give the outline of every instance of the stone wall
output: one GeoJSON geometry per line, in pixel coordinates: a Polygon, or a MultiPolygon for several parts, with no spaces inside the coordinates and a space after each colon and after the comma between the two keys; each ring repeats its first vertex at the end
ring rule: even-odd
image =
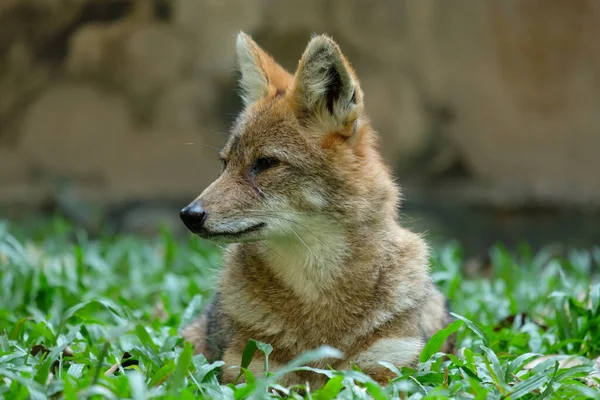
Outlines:
{"type": "Polygon", "coordinates": [[[407,1],[327,0],[284,1],[252,0],[82,0],[78,1],[4,0],[0,4],[0,204],[41,204],[66,192],[84,201],[102,203],[138,199],[189,199],[199,193],[219,172],[215,149],[222,145],[230,122],[240,106],[235,89],[234,34],[241,29],[249,33],[289,69],[293,70],[312,32],[332,34],[354,65],[365,90],[367,109],[382,137],[383,152],[408,187],[425,188],[443,199],[468,194],[469,198],[576,202],[600,202],[600,50],[600,3],[594,0],[487,0],[431,0],[407,1]]]}

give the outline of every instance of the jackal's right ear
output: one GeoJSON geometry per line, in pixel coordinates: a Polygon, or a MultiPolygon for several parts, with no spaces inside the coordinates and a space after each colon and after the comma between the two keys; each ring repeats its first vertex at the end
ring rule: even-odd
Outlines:
{"type": "Polygon", "coordinates": [[[360,115],[362,108],[362,92],[354,71],[336,43],[326,35],[321,35],[312,37],[300,61],[292,91],[292,97],[299,116],[317,121],[323,130],[335,130],[342,134],[353,135],[353,130],[349,129],[360,115]]]}
{"type": "Polygon", "coordinates": [[[245,106],[252,104],[261,99],[274,96],[280,93],[284,93],[291,84],[293,79],[291,75],[253,41],[250,36],[240,31],[237,36],[236,44],[238,68],[241,75],[240,80],[240,85],[242,92],[242,98],[245,106]]]}

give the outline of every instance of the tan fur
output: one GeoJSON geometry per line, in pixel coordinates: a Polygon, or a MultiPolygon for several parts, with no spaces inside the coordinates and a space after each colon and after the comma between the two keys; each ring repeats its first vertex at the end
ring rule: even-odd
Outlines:
{"type": "MultiPolygon", "coordinates": [[[[238,365],[248,338],[272,344],[271,366],[283,365],[302,352],[327,344],[345,352],[344,360],[326,360],[314,363],[314,367],[348,368],[353,362],[383,384],[392,375],[377,362],[386,360],[399,366],[416,366],[421,349],[430,336],[450,321],[444,298],[435,287],[429,275],[429,252],[421,237],[401,227],[398,222],[399,190],[376,148],[376,135],[364,114],[363,97],[356,75],[336,44],[325,35],[311,39],[294,76],[287,73],[248,36],[242,33],[238,37],[237,47],[246,107],[234,125],[231,135],[221,154],[226,163],[223,173],[195,200],[207,213],[203,236],[230,244],[225,255],[217,296],[209,310],[183,333],[185,338],[195,344],[197,352],[224,358],[227,366],[238,365]],[[275,158],[277,162],[265,169],[258,168],[257,160],[265,157],[275,158]],[[258,226],[262,228],[240,236],[236,233],[258,226]]],[[[309,373],[297,373],[285,378],[287,383],[310,382],[312,387],[323,383],[323,378],[309,373]]],[[[230,383],[239,371],[226,368],[220,379],[230,383]]],[[[256,360],[251,364],[255,374],[262,371],[262,361],[256,360]]],[[[451,351],[450,341],[444,350],[451,351]]]]}

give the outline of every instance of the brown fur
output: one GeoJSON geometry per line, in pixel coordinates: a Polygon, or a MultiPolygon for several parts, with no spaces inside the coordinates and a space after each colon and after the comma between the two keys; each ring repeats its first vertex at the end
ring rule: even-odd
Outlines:
{"type": "MultiPolygon", "coordinates": [[[[217,295],[200,319],[184,331],[184,336],[211,360],[223,358],[228,366],[239,365],[244,347],[250,338],[272,344],[274,350],[270,358],[271,367],[285,364],[304,351],[328,344],[344,352],[344,360],[326,360],[314,363],[314,367],[348,368],[353,362],[381,383],[392,377],[377,361],[386,361],[402,366],[416,366],[421,349],[426,340],[450,321],[445,299],[436,288],[429,275],[428,248],[421,237],[402,228],[398,222],[399,190],[376,148],[376,135],[364,114],[363,97],[355,74],[335,43],[324,35],[313,38],[300,62],[295,76],[290,75],[245,34],[238,36],[238,49],[246,107],[234,125],[231,136],[220,154],[227,164],[221,176],[195,200],[208,214],[202,236],[231,243],[226,252],[217,295]],[[257,169],[257,160],[265,157],[277,158],[277,162],[265,169],[257,169]],[[228,237],[257,224],[264,224],[261,229],[234,238],[228,237]]],[[[286,376],[286,383],[311,382],[311,388],[322,383],[322,377],[307,372],[286,376]]],[[[239,370],[224,369],[222,382],[232,382],[239,370]]],[[[262,362],[256,358],[250,368],[262,372],[262,362]]],[[[451,351],[451,340],[443,350],[451,351]]]]}

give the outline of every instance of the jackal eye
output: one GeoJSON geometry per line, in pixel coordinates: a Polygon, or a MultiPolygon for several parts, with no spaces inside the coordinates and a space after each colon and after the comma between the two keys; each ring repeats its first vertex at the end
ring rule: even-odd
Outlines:
{"type": "Polygon", "coordinates": [[[275,166],[279,164],[280,162],[278,159],[270,157],[262,157],[257,159],[254,163],[252,167],[252,171],[256,173],[264,171],[275,166]]]}

